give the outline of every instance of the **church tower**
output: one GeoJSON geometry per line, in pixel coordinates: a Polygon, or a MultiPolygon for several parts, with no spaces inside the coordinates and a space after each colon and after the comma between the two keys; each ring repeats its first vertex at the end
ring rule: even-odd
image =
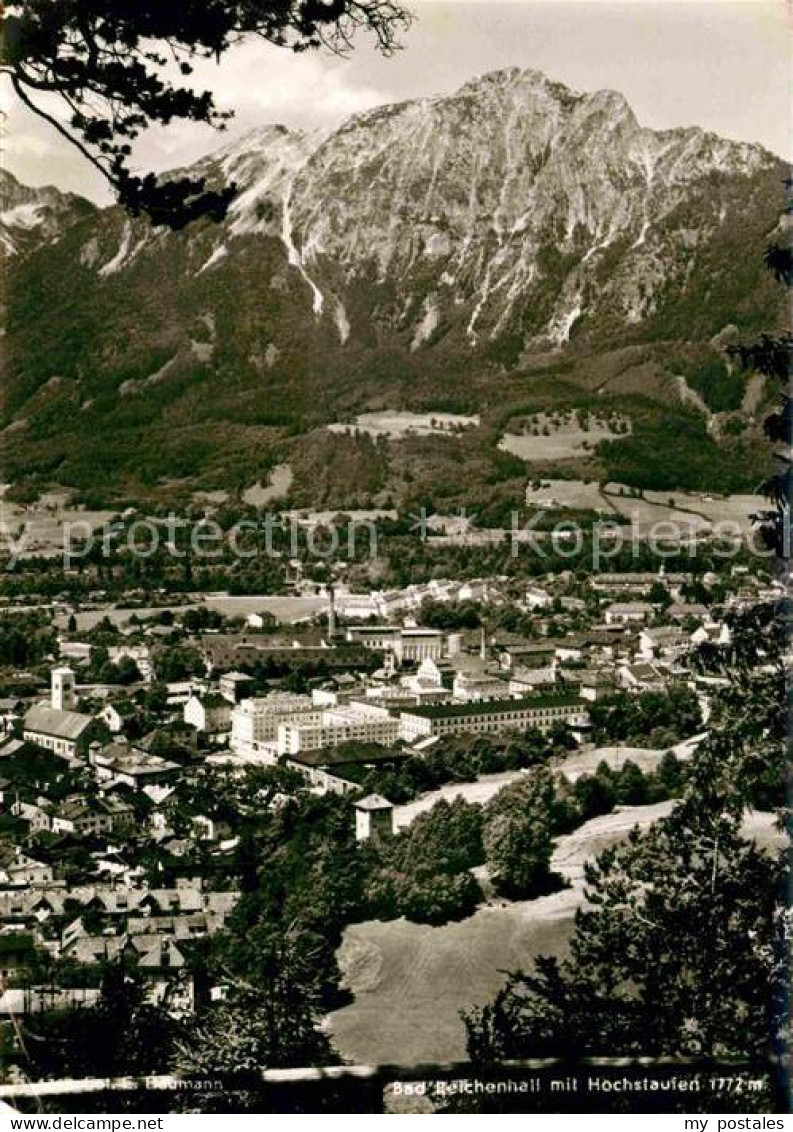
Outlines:
{"type": "Polygon", "coordinates": [[[51,676],[51,700],[53,709],[61,711],[74,711],[76,707],[75,678],[74,672],[69,667],[58,667],[53,670],[51,676]]]}

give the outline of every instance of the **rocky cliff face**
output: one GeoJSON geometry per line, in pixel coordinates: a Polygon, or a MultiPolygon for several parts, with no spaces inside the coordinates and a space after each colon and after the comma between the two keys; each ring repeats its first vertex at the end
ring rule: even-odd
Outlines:
{"type": "Polygon", "coordinates": [[[332,320],[343,343],[351,330],[344,294],[353,282],[364,279],[386,291],[371,313],[376,322],[407,335],[414,350],[427,343],[442,326],[454,325],[472,346],[510,331],[522,333],[528,344],[560,344],[607,316],[610,323],[635,325],[657,311],[667,290],[681,284],[700,248],[719,237],[754,200],[759,182],[774,175],[779,163],[759,146],[728,141],[696,128],[657,132],[640,126],[623,96],[609,90],[580,95],[536,72],[510,69],[474,80],[449,97],[408,102],[360,114],[329,135],[303,134],[272,126],[257,130],[198,166],[215,182],[236,181],[241,188],[226,225],[182,236],[155,235],[115,214],[98,222],[113,229],[104,242],[88,237],[83,258],[102,278],[119,273],[153,249],[173,251],[185,239],[195,274],[210,272],[234,257],[235,245],[245,237],[278,239],[288,264],[302,280],[306,303],[317,317],[332,320]]]}
{"type": "MultiPolygon", "coordinates": [[[[564,343],[579,320],[591,320],[606,311],[620,322],[636,323],[655,311],[679,250],[692,252],[729,221],[731,177],[750,179],[775,163],[760,147],[729,142],[695,129],[659,133],[640,127],[623,97],[609,90],[581,96],[535,72],[514,69],[471,82],[452,97],[412,102],[364,113],[310,147],[290,139],[291,174],[278,149],[258,180],[248,157],[224,164],[224,171],[239,165],[248,189],[236,206],[231,232],[268,230],[255,214],[263,202],[274,214],[270,230],[281,230],[293,262],[304,273],[315,313],[334,314],[344,337],[343,294],[325,293],[328,277],[340,268],[345,281],[371,271],[379,283],[393,282],[396,302],[376,314],[410,333],[413,348],[423,345],[443,323],[460,322],[471,345],[518,325],[533,339],[564,343]],[[687,226],[674,214],[689,204],[696,212],[687,226]]],[[[248,143],[267,151],[269,138],[253,138],[248,143]]]]}
{"type": "MultiPolygon", "coordinates": [[[[45,247],[24,247],[12,280],[8,332],[10,366],[5,395],[2,445],[62,447],[53,425],[67,413],[82,429],[111,427],[117,436],[149,427],[196,429],[202,447],[210,421],[214,440],[228,427],[299,430],[368,403],[373,393],[405,403],[430,391],[439,401],[474,382],[471,408],[485,407],[497,377],[548,351],[583,353],[639,341],[706,341],[729,324],[751,331],[765,320],[771,289],[761,264],[762,248],[780,212],[782,163],[758,146],[729,141],[695,128],[656,132],[640,126],[622,95],[608,91],[580,95],[534,71],[510,69],[469,82],[452,96],[406,102],[357,115],[333,132],[303,133],[272,125],[255,131],[198,164],[212,183],[237,182],[240,191],[224,224],[201,223],[177,234],[149,228],[114,208],[88,214],[45,247]]],[[[5,215],[28,217],[41,205],[21,198],[5,215]]],[[[60,216],[56,198],[43,209],[39,235],[60,216]]],[[[196,461],[179,459],[172,474],[192,475],[196,461]]]]}

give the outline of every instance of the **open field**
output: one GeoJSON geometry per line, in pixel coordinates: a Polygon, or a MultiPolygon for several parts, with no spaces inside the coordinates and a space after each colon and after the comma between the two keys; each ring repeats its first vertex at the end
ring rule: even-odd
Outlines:
{"type": "Polygon", "coordinates": [[[485,906],[467,920],[438,927],[418,925],[402,919],[387,923],[373,921],[348,927],[337,956],[346,984],[356,995],[355,1001],[329,1017],[333,1042],[344,1059],[360,1062],[389,1062],[407,1064],[458,1059],[465,1057],[465,1033],[458,1011],[490,1000],[504,981],[504,971],[526,966],[537,953],[561,954],[566,947],[580,895],[572,888],[524,905],[485,906]]]}
{"type": "Polygon", "coordinates": [[[407,435],[436,436],[455,432],[461,428],[477,427],[480,423],[480,417],[441,412],[431,413],[415,413],[404,411],[383,411],[360,414],[352,423],[335,423],[327,426],[330,432],[343,433],[358,431],[365,432],[374,437],[382,436],[394,439],[399,439],[407,435]]]}
{"type": "Polygon", "coordinates": [[[262,507],[268,503],[285,496],[291,487],[294,479],[292,468],[289,464],[279,464],[270,471],[267,486],[258,482],[245,490],[242,494],[243,501],[251,506],[262,507]]]}
{"type": "MultiPolygon", "coordinates": [[[[442,799],[449,801],[460,798],[470,803],[485,804],[503,787],[519,779],[527,772],[523,769],[482,776],[474,782],[449,783],[408,803],[396,806],[394,812],[395,825],[397,829],[405,829],[420,814],[426,812],[442,799]]],[[[626,746],[616,746],[574,752],[561,758],[554,763],[553,770],[573,781],[584,775],[594,774],[602,761],[615,771],[619,771],[628,762],[634,762],[645,774],[657,771],[665,752],[655,750],[626,746]]]]}
{"type": "Polygon", "coordinates": [[[629,421],[624,421],[625,432],[618,432],[602,421],[590,416],[586,427],[581,427],[574,414],[556,424],[550,414],[538,413],[532,419],[533,434],[525,425],[521,433],[506,432],[499,442],[499,448],[528,462],[570,459],[588,455],[601,441],[622,439],[630,434],[629,421]]]}
{"type": "MultiPolygon", "coordinates": [[[[204,606],[218,611],[228,617],[244,617],[252,613],[270,612],[281,622],[291,624],[310,619],[327,608],[327,599],[315,597],[283,597],[268,595],[246,595],[240,596],[218,595],[208,595],[201,601],[188,602],[178,606],[182,610],[204,606]]],[[[140,618],[155,616],[163,607],[141,608],[104,608],[80,611],[75,614],[79,631],[84,631],[91,628],[106,616],[115,624],[121,625],[127,622],[133,614],[140,618]]],[[[167,608],[177,608],[172,602],[167,608]]]]}
{"type": "Polygon", "coordinates": [[[22,505],[7,501],[4,497],[10,485],[0,485],[0,553],[10,553],[16,557],[39,556],[48,557],[63,554],[65,544],[79,543],[91,532],[96,530],[116,516],[117,512],[106,510],[90,510],[69,506],[69,493],[52,491],[42,495],[34,504],[22,505]]]}
{"type": "MultiPolygon", "coordinates": [[[[552,866],[568,879],[572,887],[538,900],[512,903],[502,902],[484,905],[468,920],[437,927],[415,924],[403,919],[391,922],[370,921],[348,927],[337,955],[346,986],[356,995],[354,1002],[329,1016],[329,1026],[335,1046],[347,1061],[410,1064],[458,1059],[465,1057],[465,1035],[459,1011],[490,1001],[503,983],[506,972],[528,966],[537,954],[564,954],[571,934],[575,912],[583,901],[583,864],[626,836],[635,825],[648,826],[668,813],[674,803],[665,802],[650,806],[622,808],[585,824],[578,830],[558,840],[552,866]]],[[[773,813],[751,813],[747,819],[744,832],[765,847],[782,845],[782,835],[775,829],[773,813]]]]}
{"type": "Polygon", "coordinates": [[[617,483],[602,484],[577,480],[543,479],[539,487],[529,484],[526,491],[527,505],[538,507],[601,511],[605,518],[618,515],[631,520],[632,526],[643,534],[659,522],[673,522],[682,532],[705,533],[715,524],[736,523],[742,532],[748,532],[752,527],[750,515],[767,505],[760,495],[740,494],[723,497],[700,493],[673,491],[666,492],[646,491],[638,498],[625,485],[617,483]]]}
{"type": "Polygon", "coordinates": [[[575,752],[563,757],[554,764],[554,770],[572,782],[583,776],[595,774],[600,763],[604,762],[615,772],[620,771],[626,763],[632,762],[644,773],[653,773],[657,771],[664,755],[663,751],[625,746],[593,749],[588,751],[575,752]]]}
{"type": "Polygon", "coordinates": [[[552,479],[543,478],[538,486],[528,485],[526,491],[526,502],[529,506],[553,509],[559,508],[564,509],[600,511],[607,515],[616,513],[616,509],[610,499],[604,496],[601,485],[594,481],[585,482],[580,480],[552,479]]]}

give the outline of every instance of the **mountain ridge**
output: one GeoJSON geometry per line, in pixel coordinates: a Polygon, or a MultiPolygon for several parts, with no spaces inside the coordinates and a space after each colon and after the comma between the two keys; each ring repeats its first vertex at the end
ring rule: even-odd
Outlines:
{"type": "MultiPolygon", "coordinates": [[[[147,432],[157,433],[160,450],[145,473],[149,486],[170,480],[211,479],[235,444],[261,464],[272,464],[297,437],[358,409],[458,401],[488,417],[498,405],[497,388],[515,387],[506,400],[535,397],[537,358],[573,366],[575,389],[591,391],[576,357],[604,357],[641,342],[660,358],[669,342],[695,343],[702,358],[712,337],[730,328],[751,334],[780,308],[761,265],[762,249],[781,212],[783,164],[759,145],[726,140],[695,127],[655,132],[640,125],[619,92],[577,93],[535,71],[510,69],[470,80],[455,93],[372,108],[331,130],[295,131],[272,123],[228,142],[194,166],[214,185],[236,180],[240,190],[223,225],[200,223],[179,234],[152,230],[113,207],[81,218],[53,242],[16,262],[8,316],[8,377],[0,421],[0,454],[14,478],[25,468],[84,486],[98,471],[66,445],[54,425],[114,432],[114,450],[102,455],[100,479],[120,485],[138,480],[131,451],[147,432]],[[55,307],[69,310],[43,342],[32,333],[55,307]]],[[[634,380],[630,395],[680,407],[663,359],[659,375],[634,380]]],[[[601,385],[601,396],[622,388],[617,370],[601,385]]]]}

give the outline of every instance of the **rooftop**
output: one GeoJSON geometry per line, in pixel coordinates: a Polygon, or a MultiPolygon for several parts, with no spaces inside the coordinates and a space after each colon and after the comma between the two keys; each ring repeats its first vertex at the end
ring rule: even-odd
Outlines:
{"type": "Polygon", "coordinates": [[[76,712],[58,710],[46,705],[42,704],[33,707],[25,714],[23,726],[25,731],[38,732],[53,737],[75,741],[80,737],[92,721],[90,716],[76,712]]]}
{"type": "Polygon", "coordinates": [[[373,811],[392,810],[394,805],[381,795],[375,794],[371,794],[362,799],[354,804],[355,809],[371,812],[373,811]]]}
{"type": "Polygon", "coordinates": [[[452,718],[490,714],[502,714],[554,707],[583,705],[580,697],[570,694],[561,694],[555,695],[547,694],[520,698],[458,704],[425,705],[403,709],[402,714],[430,718],[452,718]]]}

